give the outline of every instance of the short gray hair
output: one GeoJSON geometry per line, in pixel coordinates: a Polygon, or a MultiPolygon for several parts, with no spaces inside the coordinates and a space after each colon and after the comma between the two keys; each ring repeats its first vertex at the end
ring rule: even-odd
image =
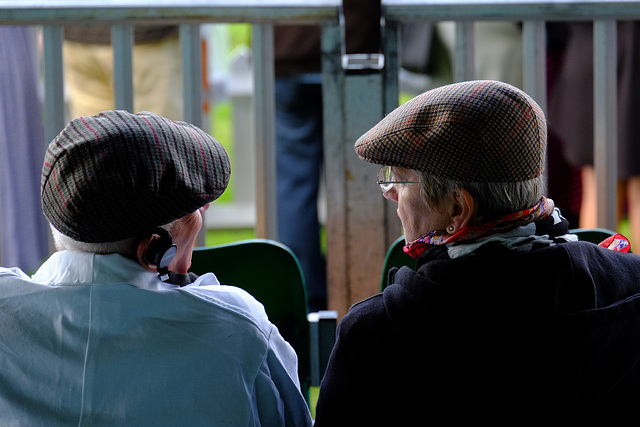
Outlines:
{"type": "MultiPolygon", "coordinates": [[[[110,242],[91,243],[78,241],[62,233],[50,224],[51,229],[55,246],[57,250],[69,250],[79,252],[84,252],[100,254],[109,254],[116,253],[129,258],[136,258],[137,248],[141,236],[110,242]]],[[[175,222],[175,221],[160,227],[170,232],[175,222]]]]}
{"type": "Polygon", "coordinates": [[[420,177],[421,185],[421,191],[426,203],[437,208],[446,196],[462,188],[466,189],[474,199],[477,207],[477,216],[486,222],[499,218],[510,213],[520,211],[534,206],[545,193],[545,176],[541,175],[529,180],[513,182],[465,182],[444,178],[420,171],[416,171],[420,177]]]}

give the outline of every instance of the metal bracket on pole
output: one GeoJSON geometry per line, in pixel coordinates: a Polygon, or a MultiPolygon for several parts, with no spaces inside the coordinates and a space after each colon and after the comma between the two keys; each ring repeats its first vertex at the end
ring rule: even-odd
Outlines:
{"type": "MultiPolygon", "coordinates": [[[[346,22],[349,18],[345,16],[345,9],[344,4],[349,0],[344,0],[339,9],[339,19],[341,32],[342,44],[341,60],[342,68],[346,70],[382,70],[385,65],[385,61],[384,54],[377,52],[348,52],[347,45],[347,40],[350,35],[346,34],[352,31],[350,27],[347,27],[346,22]]],[[[378,0],[377,4],[379,13],[377,15],[377,22],[369,23],[370,27],[379,26],[383,26],[383,21],[381,17],[381,4],[378,0]]],[[[380,44],[380,33],[378,33],[378,47],[380,44]]],[[[370,5],[373,7],[376,5],[370,5]]]]}

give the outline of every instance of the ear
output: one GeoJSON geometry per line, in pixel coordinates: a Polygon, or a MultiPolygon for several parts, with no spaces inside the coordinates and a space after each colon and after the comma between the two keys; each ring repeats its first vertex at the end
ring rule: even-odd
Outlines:
{"type": "Polygon", "coordinates": [[[147,254],[149,245],[153,240],[159,238],[155,235],[149,235],[143,238],[142,238],[137,247],[137,259],[138,263],[148,270],[155,272],[157,267],[148,260],[147,254]]]}
{"type": "Polygon", "coordinates": [[[451,215],[451,223],[447,230],[451,234],[455,234],[463,228],[473,223],[476,211],[475,201],[472,195],[464,188],[460,188],[454,192],[452,196],[451,215]]]}

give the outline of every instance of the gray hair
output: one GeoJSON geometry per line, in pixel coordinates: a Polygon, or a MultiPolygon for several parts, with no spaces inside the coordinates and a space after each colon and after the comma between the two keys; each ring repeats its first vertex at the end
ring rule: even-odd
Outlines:
{"type": "MultiPolygon", "coordinates": [[[[78,241],[62,233],[50,224],[54,243],[57,250],[67,250],[79,252],[84,252],[100,254],[109,254],[116,253],[129,258],[135,258],[140,237],[134,237],[111,242],[107,242],[91,243],[78,241]]],[[[175,221],[160,227],[170,232],[175,222],[175,221]]]]}
{"type": "Polygon", "coordinates": [[[545,179],[544,174],[529,180],[514,182],[463,182],[444,178],[423,172],[417,171],[420,177],[422,195],[428,204],[437,207],[446,196],[462,188],[466,189],[472,196],[477,206],[477,216],[485,222],[499,218],[510,213],[523,210],[534,206],[545,193],[545,179]]]}

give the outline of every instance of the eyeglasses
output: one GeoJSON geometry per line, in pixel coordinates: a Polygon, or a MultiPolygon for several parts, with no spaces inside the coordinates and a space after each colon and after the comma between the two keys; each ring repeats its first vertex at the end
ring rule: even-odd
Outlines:
{"type": "Polygon", "coordinates": [[[391,190],[395,184],[407,184],[420,183],[420,181],[398,181],[394,175],[390,166],[383,166],[379,171],[377,175],[377,183],[380,187],[383,193],[385,193],[391,190]]]}

